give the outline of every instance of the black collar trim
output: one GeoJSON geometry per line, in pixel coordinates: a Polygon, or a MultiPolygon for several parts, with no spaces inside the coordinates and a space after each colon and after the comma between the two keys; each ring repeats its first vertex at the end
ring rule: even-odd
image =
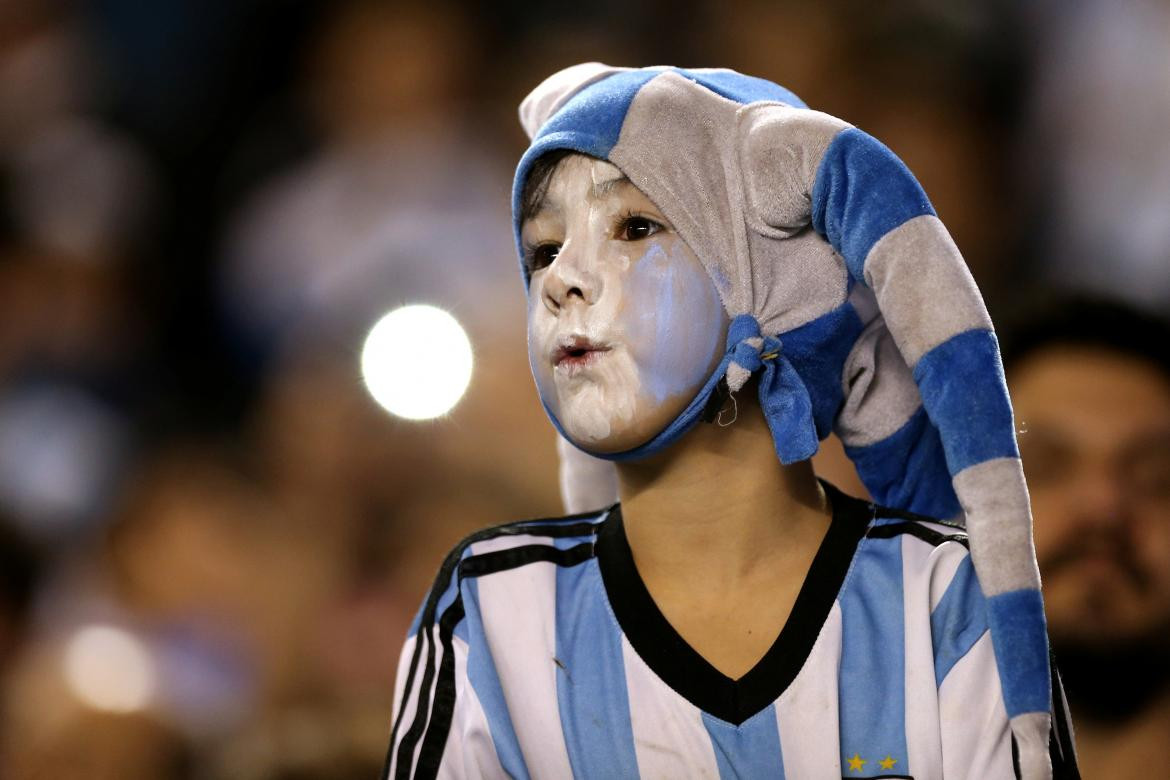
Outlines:
{"type": "Polygon", "coordinates": [[[625,532],[620,507],[615,507],[602,526],[595,548],[607,596],[619,623],[635,651],[662,680],[699,709],[737,726],[778,698],[791,683],[804,664],[840,590],[858,544],[875,515],[874,506],[845,494],[823,482],[832,506],[832,520],[784,626],[768,652],[742,677],[735,681],[718,671],[684,640],[661,613],[637,571],[625,532]]]}

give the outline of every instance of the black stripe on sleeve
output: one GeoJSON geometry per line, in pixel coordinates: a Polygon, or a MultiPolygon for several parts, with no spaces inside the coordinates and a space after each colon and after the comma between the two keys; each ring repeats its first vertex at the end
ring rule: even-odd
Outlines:
{"type": "Polygon", "coordinates": [[[875,514],[878,519],[898,519],[908,521],[927,522],[952,528],[961,533],[966,533],[966,527],[964,523],[957,520],[942,519],[901,509],[878,505],[875,514]]]}
{"type": "Polygon", "coordinates": [[[415,712],[415,716],[410,728],[404,735],[398,747],[396,779],[409,778],[412,765],[414,748],[424,729],[428,716],[430,701],[426,694],[430,689],[434,674],[435,648],[431,628],[425,630],[427,650],[425,669],[420,685],[415,712]]]}
{"type": "MultiPolygon", "coordinates": [[[[441,662],[433,700],[433,712],[424,737],[414,778],[433,778],[437,776],[454,713],[456,694],[456,686],[452,637],[454,628],[465,615],[460,590],[455,601],[444,613],[440,621],[439,635],[444,654],[441,662]]],[[[536,544],[491,552],[465,559],[459,565],[460,578],[485,576],[539,562],[548,562],[564,567],[571,567],[589,560],[593,555],[593,542],[584,542],[567,549],[561,549],[548,545],[536,544]]]]}
{"type": "Polygon", "coordinates": [[[403,698],[399,704],[398,711],[393,723],[390,739],[390,743],[382,773],[382,777],[388,777],[393,751],[400,725],[403,719],[407,701],[413,687],[414,679],[421,653],[422,642],[416,640],[408,672],[403,690],[403,698]]]}
{"type": "Polygon", "coordinates": [[[434,697],[433,713],[422,742],[415,774],[415,778],[433,778],[437,776],[454,713],[456,696],[455,673],[455,658],[452,640],[454,628],[464,617],[464,610],[461,598],[456,598],[455,602],[444,612],[439,624],[439,636],[443,651],[434,697]]]}
{"type": "Polygon", "coordinates": [[[410,697],[422,651],[424,632],[427,649],[426,667],[417,702],[414,720],[398,752],[398,777],[402,776],[403,760],[406,759],[406,771],[409,772],[416,734],[412,739],[409,735],[422,730],[418,722],[421,714],[424,724],[426,717],[425,691],[429,690],[433,666],[433,640],[430,632],[438,602],[451,578],[456,563],[461,556],[465,545],[461,544],[448,553],[440,567],[431,590],[424,605],[411,662],[398,715],[393,725],[390,742],[382,775],[388,777],[391,762],[400,727],[406,714],[406,704],[410,697]],[[405,752],[401,749],[407,742],[411,748],[405,752]]]}
{"type": "Polygon", "coordinates": [[[584,542],[567,549],[561,549],[548,545],[536,544],[501,550],[474,556],[463,561],[459,567],[461,577],[477,577],[519,567],[533,562],[551,562],[561,566],[574,566],[587,560],[593,556],[594,543],[584,542]]]}
{"type": "Polygon", "coordinates": [[[423,608],[416,642],[398,716],[393,724],[389,746],[382,775],[388,777],[398,735],[421,659],[424,632],[427,650],[414,718],[397,748],[396,778],[410,778],[415,746],[422,737],[423,745],[414,777],[432,777],[436,774],[454,711],[454,658],[450,648],[453,629],[464,616],[461,592],[457,583],[454,602],[444,612],[439,621],[439,640],[444,650],[434,696],[426,696],[435,677],[436,648],[433,633],[438,602],[453,578],[477,577],[541,561],[551,562],[561,566],[572,566],[589,559],[593,553],[593,542],[585,542],[563,550],[547,544],[535,544],[488,553],[463,559],[463,554],[471,544],[493,538],[527,535],[561,538],[596,535],[601,522],[589,522],[607,516],[608,510],[567,517],[565,521],[582,520],[578,522],[525,521],[482,530],[466,537],[445,557],[423,608]],[[423,764],[424,754],[433,763],[423,764]]]}
{"type": "Polygon", "coordinates": [[[938,546],[945,542],[957,542],[966,547],[969,546],[968,536],[964,533],[946,534],[921,524],[920,522],[911,521],[877,525],[873,526],[866,535],[869,538],[880,538],[885,539],[904,534],[909,534],[934,546],[938,546]]]}
{"type": "MultiPolygon", "coordinates": [[[[418,694],[414,718],[409,729],[404,735],[398,747],[396,778],[409,778],[411,768],[414,748],[424,729],[427,721],[430,702],[427,693],[431,687],[435,671],[435,644],[433,636],[434,614],[439,596],[444,591],[436,589],[428,600],[426,609],[417,636],[421,637],[425,634],[427,649],[426,661],[423,675],[418,694]]],[[[404,693],[403,710],[409,697],[409,691],[404,693]]],[[[423,643],[416,639],[416,657],[418,648],[423,643]]]]}

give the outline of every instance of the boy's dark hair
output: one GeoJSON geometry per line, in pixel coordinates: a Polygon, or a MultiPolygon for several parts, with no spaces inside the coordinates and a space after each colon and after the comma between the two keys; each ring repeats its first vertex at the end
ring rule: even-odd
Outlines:
{"type": "Polygon", "coordinates": [[[1033,298],[1028,304],[1008,313],[999,329],[1003,363],[1006,373],[1034,353],[1053,346],[1082,346],[1099,348],[1138,359],[1155,367],[1170,381],[1170,323],[1121,301],[1085,293],[1061,293],[1038,299],[1033,298]]]}
{"type": "Polygon", "coordinates": [[[543,202],[552,176],[563,160],[574,151],[567,149],[556,149],[541,156],[531,166],[522,192],[520,214],[522,223],[534,217],[543,202]]]}

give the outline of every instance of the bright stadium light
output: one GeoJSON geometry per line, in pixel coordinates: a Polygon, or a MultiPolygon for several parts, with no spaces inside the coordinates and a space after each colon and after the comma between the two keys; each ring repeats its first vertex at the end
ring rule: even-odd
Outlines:
{"type": "Polygon", "coordinates": [[[367,336],[361,353],[361,369],[366,386],[377,403],[394,415],[413,420],[430,419],[448,412],[462,397],[469,383],[472,367],[471,345],[462,326],[447,312],[429,305],[409,305],[388,313],[375,324],[367,336]]]}
{"type": "Polygon", "coordinates": [[[70,689],[82,702],[98,710],[117,713],[128,713],[142,710],[150,703],[155,691],[156,677],[153,659],[144,644],[130,633],[122,629],[106,625],[91,625],[78,630],[70,639],[65,649],[65,677],[70,689]]]}

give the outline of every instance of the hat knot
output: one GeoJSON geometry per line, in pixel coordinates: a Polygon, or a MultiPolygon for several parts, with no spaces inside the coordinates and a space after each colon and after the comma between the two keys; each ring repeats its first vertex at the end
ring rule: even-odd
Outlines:
{"type": "Polygon", "coordinates": [[[777,455],[784,464],[791,463],[810,458],[818,450],[818,440],[812,414],[812,405],[806,386],[783,351],[783,345],[779,337],[762,335],[758,320],[753,315],[741,314],[734,318],[729,327],[727,342],[729,360],[725,376],[728,388],[733,393],[741,389],[753,373],[760,372],[759,399],[774,440],[777,455]]]}

